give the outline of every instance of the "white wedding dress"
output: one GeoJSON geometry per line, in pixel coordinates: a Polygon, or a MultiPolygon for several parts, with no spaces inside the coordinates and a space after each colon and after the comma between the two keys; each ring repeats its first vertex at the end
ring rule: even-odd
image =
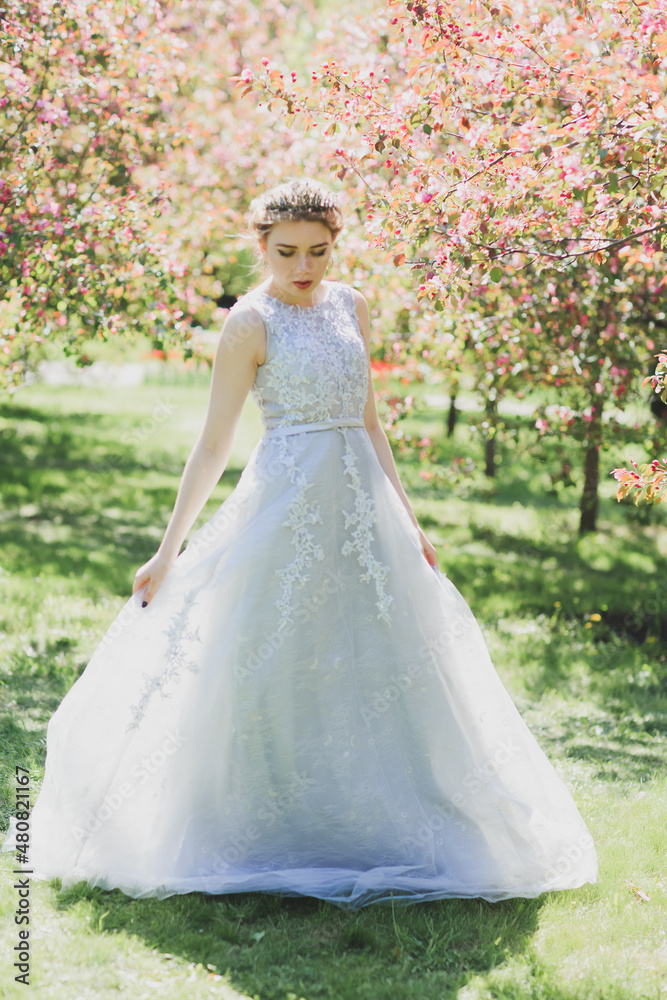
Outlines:
{"type": "MultiPolygon", "coordinates": [[[[137,897],[258,891],[313,896],[350,909],[381,901],[411,902],[446,897],[535,897],[544,891],[577,887],[598,877],[594,844],[572,798],[530,733],[498,678],[473,615],[452,583],[428,565],[406,511],[379,462],[362,420],[367,391],[367,362],[350,287],[328,281],[323,302],[312,307],[290,306],[256,289],[234,308],[254,307],[267,327],[267,354],[252,389],[266,428],[231,496],[192,537],[149,606],[142,610],[140,592],[128,600],[48,724],[45,777],[31,816],[29,866],[37,879],[61,878],[64,888],[81,881],[137,897]]],[[[3,849],[14,849],[16,824],[13,816],[3,849]]]]}

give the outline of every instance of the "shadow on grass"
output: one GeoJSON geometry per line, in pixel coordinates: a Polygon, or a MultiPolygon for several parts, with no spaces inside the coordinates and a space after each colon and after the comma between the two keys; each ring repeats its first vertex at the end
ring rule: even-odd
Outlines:
{"type": "MultiPolygon", "coordinates": [[[[30,772],[34,792],[34,783],[40,780],[43,771],[46,748],[46,722],[40,727],[28,727],[24,720],[20,723],[9,714],[2,714],[0,718],[0,745],[2,749],[2,759],[0,769],[0,820],[3,830],[7,830],[9,825],[9,817],[16,814],[16,764],[30,772]]],[[[51,711],[58,705],[52,704],[51,711]]],[[[35,801],[34,793],[30,800],[35,801]]]]}
{"type": "MultiPolygon", "coordinates": [[[[0,482],[2,489],[2,508],[0,512],[0,546],[5,570],[26,575],[50,574],[55,576],[86,578],[90,586],[104,592],[129,596],[132,570],[154,554],[173,508],[183,465],[166,451],[152,450],[149,456],[142,456],[139,446],[127,436],[118,440],[118,416],[84,413],[50,416],[38,408],[0,405],[0,417],[12,422],[3,430],[0,457],[0,482]]],[[[213,510],[235,486],[242,470],[228,467],[210,503],[213,510]]]]}
{"type": "Polygon", "coordinates": [[[665,765],[664,757],[649,753],[634,753],[627,745],[620,748],[595,745],[590,743],[568,747],[567,757],[595,764],[598,768],[595,774],[596,779],[613,782],[624,781],[646,782],[662,773],[665,765]]]}
{"type": "Polygon", "coordinates": [[[472,976],[486,973],[526,950],[537,927],[540,908],[545,898],[508,900],[493,904],[480,900],[443,900],[406,906],[374,905],[348,913],[319,900],[258,893],[222,896],[194,893],[160,900],[131,900],[117,890],[109,892],[80,885],[57,894],[57,908],[68,909],[85,900],[92,930],[139,936],[148,947],[228,975],[232,986],[245,994],[268,1000],[327,997],[343,1000],[395,1000],[455,998],[460,987],[472,976]]]}
{"type": "MultiPolygon", "coordinates": [[[[0,713],[9,704],[15,707],[29,723],[32,729],[46,723],[78,676],[85,665],[85,660],[76,657],[76,641],[60,638],[55,640],[46,640],[41,651],[32,649],[29,657],[23,649],[16,650],[7,657],[8,670],[0,673],[0,713]]],[[[0,714],[0,732],[3,718],[0,714]]]]}
{"type": "MultiPolygon", "coordinates": [[[[552,533],[544,532],[543,538],[533,541],[521,535],[483,525],[474,525],[474,545],[453,557],[452,564],[456,584],[474,608],[493,609],[495,614],[504,609],[513,614],[551,613],[557,605],[570,617],[599,612],[607,622],[610,630],[641,642],[653,626],[655,635],[667,640],[667,586],[664,579],[662,562],[652,539],[641,535],[634,537],[630,546],[612,542],[603,546],[595,539],[573,537],[554,524],[552,533]],[[639,566],[640,562],[653,569],[650,573],[639,566]]],[[[438,525],[432,519],[422,518],[425,527],[438,525]]]]}

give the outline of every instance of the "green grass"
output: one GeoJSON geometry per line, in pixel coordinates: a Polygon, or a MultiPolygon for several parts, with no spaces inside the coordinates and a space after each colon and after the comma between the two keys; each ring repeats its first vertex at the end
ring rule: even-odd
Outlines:
{"type": "MultiPolygon", "coordinates": [[[[425,485],[412,458],[401,462],[400,470],[422,524],[438,546],[440,562],[478,616],[498,671],[537,739],[571,789],[595,839],[601,863],[598,885],[523,901],[446,900],[405,907],[372,906],[350,914],[316,900],[258,894],[212,897],[197,893],[158,900],[131,900],[120,892],[33,882],[31,995],[42,998],[259,998],[263,1000],[652,1000],[667,996],[667,946],[665,938],[667,815],[667,588],[665,532],[660,508],[642,523],[604,487],[598,533],[577,537],[577,487],[549,491],[549,479],[539,458],[507,445],[497,485],[475,475],[464,491],[425,485]]],[[[47,722],[130,591],[134,570],[154,552],[171,511],[182,467],[201,426],[207,403],[207,379],[194,375],[171,380],[166,376],[134,389],[49,388],[35,384],[0,406],[0,817],[4,828],[14,808],[14,766],[30,770],[34,802],[43,772],[47,722]]],[[[13,855],[4,854],[1,897],[0,997],[25,996],[11,969],[16,899],[11,877],[13,855]]],[[[261,430],[257,411],[247,405],[228,468],[201,516],[203,522],[231,491],[261,430]]],[[[452,441],[442,443],[443,462],[458,454],[481,460],[480,443],[461,423],[452,441]]],[[[421,411],[413,424],[420,433],[440,434],[443,413],[421,411]]],[[[619,463],[614,455],[604,454],[603,469],[619,463]]]]}

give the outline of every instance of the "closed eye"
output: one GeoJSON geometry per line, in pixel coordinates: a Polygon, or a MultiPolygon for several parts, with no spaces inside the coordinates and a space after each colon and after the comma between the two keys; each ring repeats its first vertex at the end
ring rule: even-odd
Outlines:
{"type": "MultiPolygon", "coordinates": [[[[279,249],[278,251],[279,255],[286,258],[294,255],[294,251],[284,251],[279,249]]],[[[321,251],[312,251],[313,256],[320,257],[324,256],[328,250],[325,249],[321,251]]]]}

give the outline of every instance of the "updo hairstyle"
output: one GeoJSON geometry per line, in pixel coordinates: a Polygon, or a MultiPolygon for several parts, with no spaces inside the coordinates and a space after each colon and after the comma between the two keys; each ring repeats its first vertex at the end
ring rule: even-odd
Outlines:
{"type": "Polygon", "coordinates": [[[343,214],[339,206],[336,195],[322,183],[308,179],[302,179],[280,184],[254,199],[250,206],[249,224],[251,232],[261,241],[265,239],[275,224],[282,222],[305,221],[321,222],[328,227],[334,240],[343,228],[343,214]]]}

